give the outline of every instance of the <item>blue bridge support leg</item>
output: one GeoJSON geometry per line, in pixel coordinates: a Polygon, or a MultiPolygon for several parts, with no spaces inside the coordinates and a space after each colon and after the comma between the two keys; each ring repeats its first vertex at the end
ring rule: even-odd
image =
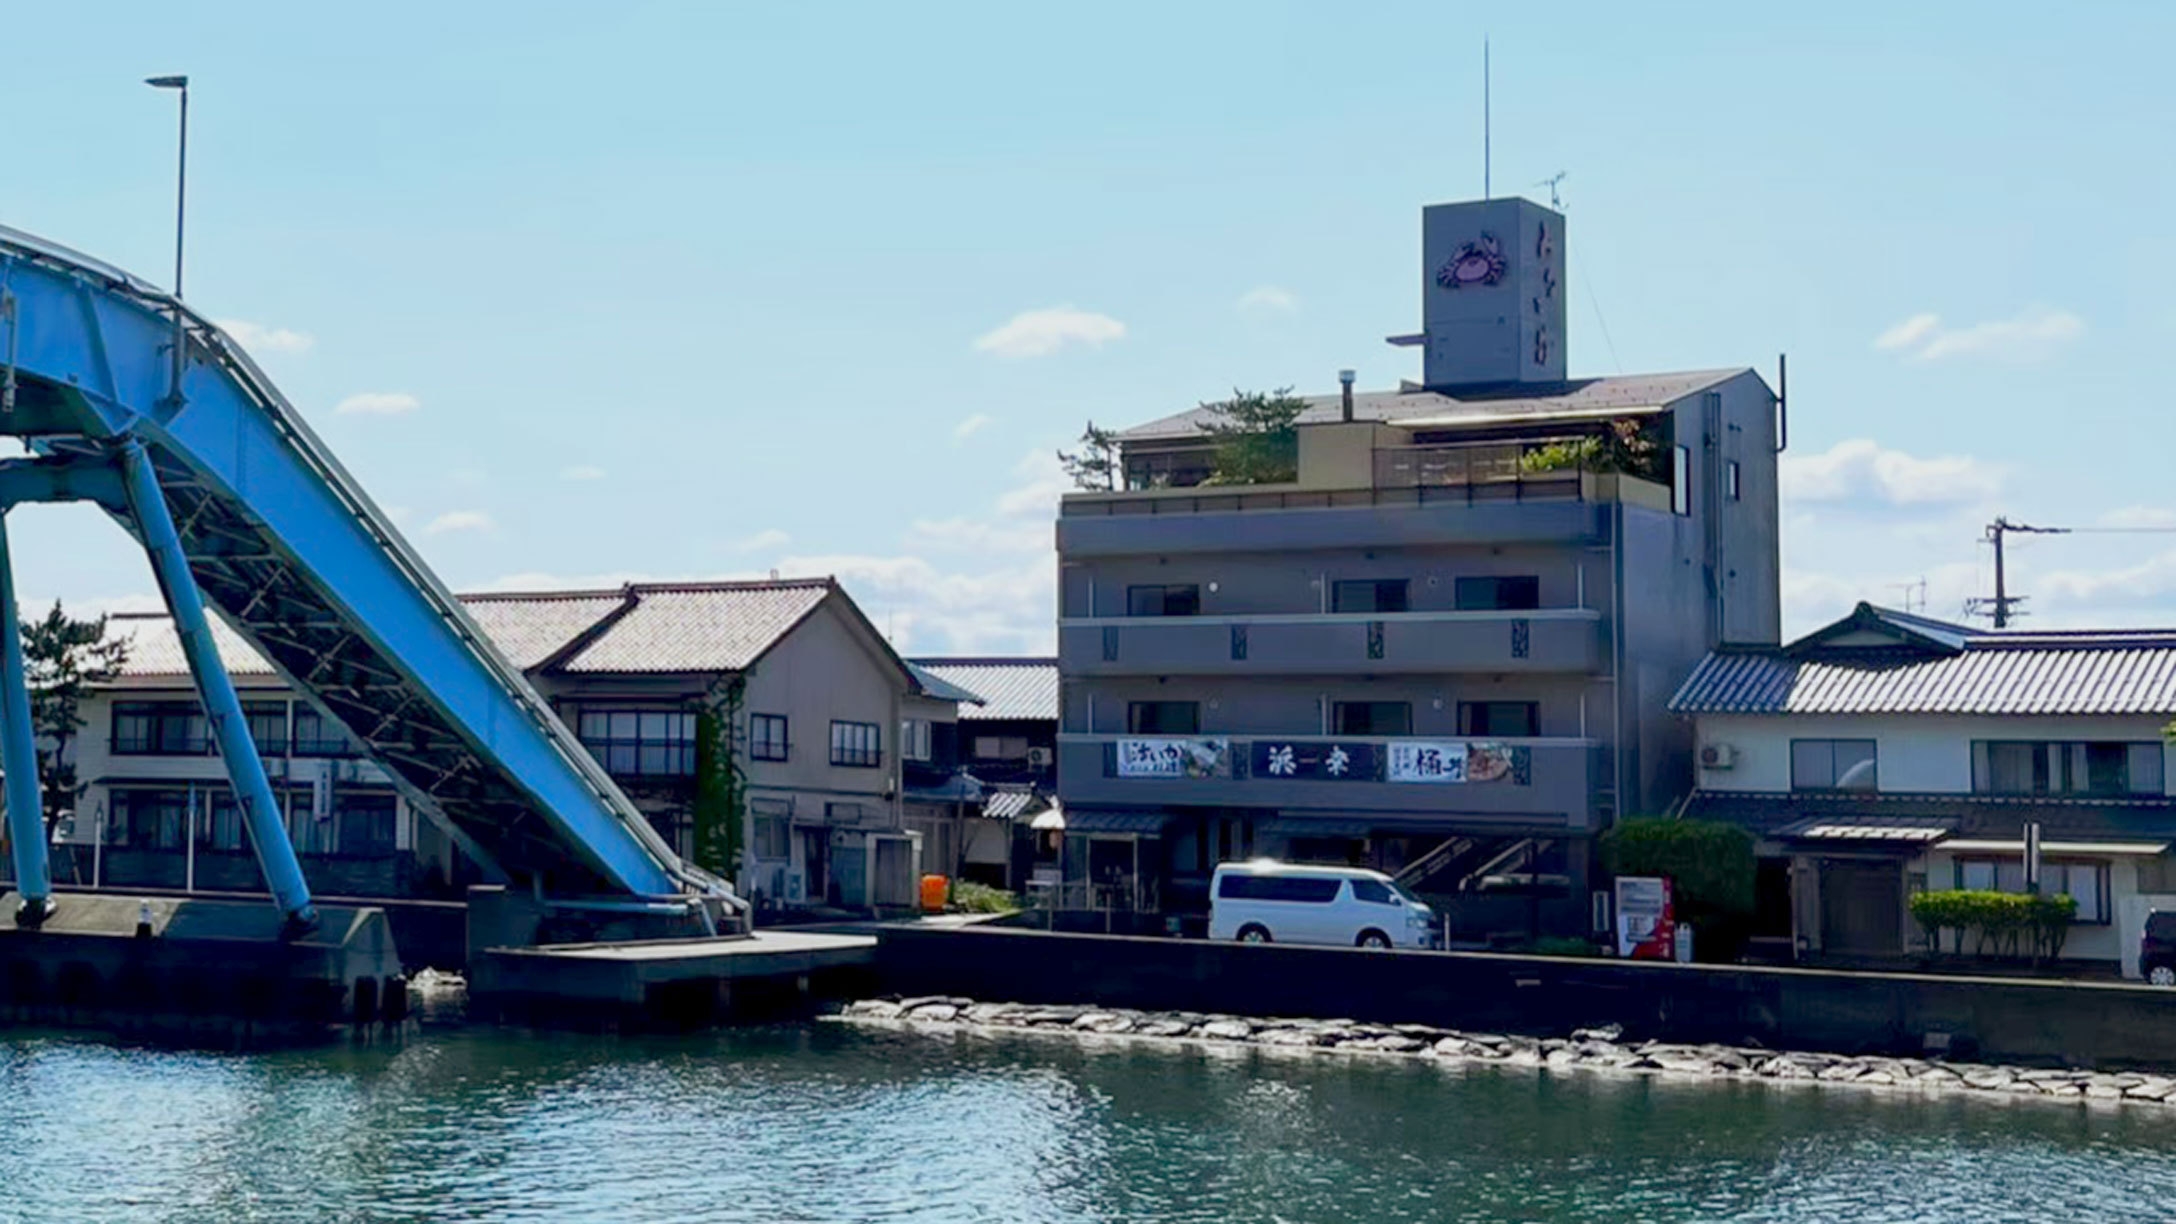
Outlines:
{"type": "Polygon", "coordinates": [[[52,909],[50,869],[20,621],[5,526],[4,511],[0,511],[0,766],[5,772],[5,808],[15,879],[23,901],[16,918],[20,926],[38,926],[52,909]]]}
{"type": "Polygon", "coordinates": [[[316,924],[306,881],[231,680],[217,654],[202,596],[195,582],[151,461],[140,440],[130,437],[120,444],[119,454],[130,513],[138,525],[201,698],[261,870],[272,895],[293,928],[305,929],[316,924]]]}

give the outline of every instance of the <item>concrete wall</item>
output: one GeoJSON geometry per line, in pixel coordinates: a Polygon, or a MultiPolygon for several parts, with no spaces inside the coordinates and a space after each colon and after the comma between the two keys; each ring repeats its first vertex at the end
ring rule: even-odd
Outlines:
{"type": "Polygon", "coordinates": [[[888,928],[879,933],[878,973],[886,991],[1036,1003],[1075,1003],[1242,1014],[1428,1023],[1473,1030],[1561,1035],[1578,1026],[1618,1023],[1632,1040],[1755,1042],[1770,1048],[1918,1054],[1928,1033],[1950,1033],[1956,1053],[1990,1060],[2091,1066],[2168,1065],[2176,1055],[2176,991],[2118,985],[1441,953],[1377,953],[1341,949],[1124,938],[991,929],[952,931],[888,928]]]}
{"type": "Polygon", "coordinates": [[[1878,788],[1885,793],[1969,793],[1972,788],[1971,744],[1976,740],[2069,741],[2118,740],[2164,744],[2163,792],[2176,796],[2176,753],[2160,735],[2165,718],[1884,715],[1703,715],[1696,720],[1699,744],[1728,744],[1738,755],[1730,769],[1700,769],[1700,788],[1715,791],[1787,792],[1790,788],[1790,744],[1793,739],[1870,738],[1876,741],[1878,788]]]}

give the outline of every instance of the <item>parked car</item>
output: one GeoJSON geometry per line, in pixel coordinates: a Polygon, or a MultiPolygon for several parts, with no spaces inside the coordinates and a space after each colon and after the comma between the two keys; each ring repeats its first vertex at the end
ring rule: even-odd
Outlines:
{"type": "Polygon", "coordinates": [[[1281,863],[1270,859],[1218,865],[1212,881],[1209,938],[1247,942],[1278,942],[1370,948],[1437,948],[1442,938],[1431,908],[1382,873],[1356,868],[1281,863]]]}
{"type": "Polygon", "coordinates": [[[2141,937],[2140,968],[2147,981],[2158,986],[2176,986],[2176,911],[2156,911],[2148,914],[2141,937]]]}

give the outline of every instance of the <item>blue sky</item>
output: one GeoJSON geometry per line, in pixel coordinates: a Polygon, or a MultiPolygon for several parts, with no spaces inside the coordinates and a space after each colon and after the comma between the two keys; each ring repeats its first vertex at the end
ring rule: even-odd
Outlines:
{"type": "MultiPolygon", "coordinates": [[[[835,572],[910,650],[1037,650],[1051,640],[1050,455],[1088,420],[1129,425],[1241,386],[1330,391],[1341,365],[1378,387],[1418,373],[1416,356],[1381,339],[1417,327],[1419,207],[1480,190],[1480,39],[1495,47],[1495,187],[1505,193],[1565,171],[1574,373],[1757,366],[1790,352],[1793,437],[1784,478],[1787,622],[1795,630],[1924,577],[1937,615],[1988,585],[1979,528],[1992,515],[2081,526],[2176,524],[2170,421],[2155,371],[2176,347],[2176,164],[2166,155],[2176,100],[2164,60],[2176,8],[2106,2],[2061,19],[2028,4],[1739,5],[668,5],[646,4],[74,6],[0,1],[10,56],[0,80],[0,219],[164,281],[170,272],[173,99],[137,83],[154,72],[192,75],[189,299],[236,331],[448,581],[461,589],[734,574],[835,572]]],[[[2176,622],[2176,535],[2112,534],[2022,541],[2011,569],[2041,624],[2176,622]]],[[[118,530],[86,511],[35,507],[14,515],[22,594],[94,607],[144,606],[150,575],[118,530]]]]}

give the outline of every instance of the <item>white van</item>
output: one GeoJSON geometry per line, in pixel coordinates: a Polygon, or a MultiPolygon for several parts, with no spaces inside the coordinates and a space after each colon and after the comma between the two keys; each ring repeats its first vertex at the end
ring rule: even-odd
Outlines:
{"type": "Polygon", "coordinates": [[[1381,873],[1360,868],[1288,864],[1272,860],[1219,864],[1212,879],[1210,939],[1250,942],[1278,942],[1372,948],[1437,948],[1442,938],[1433,913],[1426,904],[1381,873]]]}

